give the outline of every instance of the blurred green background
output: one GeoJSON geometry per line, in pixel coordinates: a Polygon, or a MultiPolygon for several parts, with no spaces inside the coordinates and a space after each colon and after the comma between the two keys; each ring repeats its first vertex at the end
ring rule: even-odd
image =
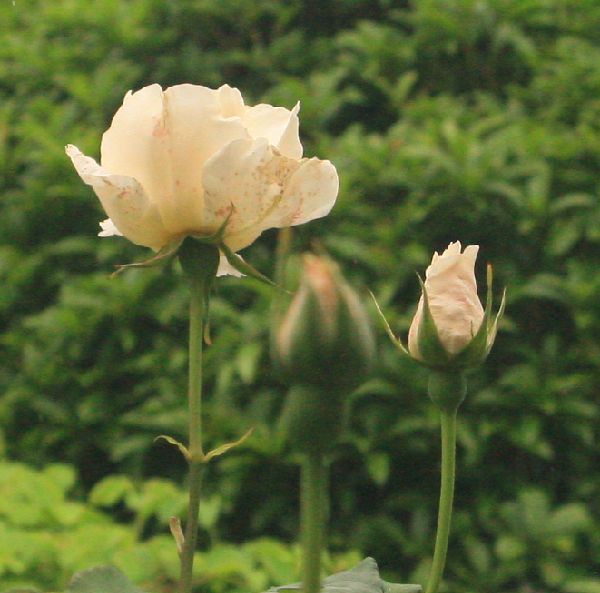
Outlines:
{"type": "MultiPolygon", "coordinates": [[[[507,315],[489,362],[472,376],[470,393],[460,415],[456,508],[444,590],[454,593],[600,593],[600,457],[598,451],[600,352],[600,3],[596,0],[303,0],[0,0],[0,459],[0,589],[20,585],[61,591],[74,571],[94,563],[114,562],[141,586],[155,593],[174,591],[177,559],[166,525],[169,516],[182,510],[185,466],[176,449],[152,439],[161,432],[185,439],[187,292],[177,269],[131,271],[110,279],[114,264],[144,259],[149,253],[119,238],[97,239],[102,212],[94,193],[80,182],[62,148],[69,142],[98,157],[100,137],[126,92],[154,82],[239,86],[248,103],[301,104],[301,131],[306,155],[332,159],[341,175],[341,194],[331,216],[296,230],[293,249],[299,253],[318,240],[339,263],[356,288],[377,294],[397,333],[406,334],[418,295],[415,271],[423,272],[432,253],[456,239],[481,246],[477,273],[483,282],[486,260],[494,263],[497,297],[503,284],[509,286],[507,315]]],[[[253,593],[297,578],[297,467],[276,429],[285,391],[268,361],[268,320],[272,291],[249,280],[220,279],[213,307],[213,343],[207,353],[205,439],[211,445],[236,438],[250,426],[257,428],[246,444],[210,466],[202,515],[200,591],[253,593]]],[[[376,557],[386,580],[425,582],[433,546],[439,478],[438,416],[425,395],[426,373],[400,357],[378,327],[381,354],[374,377],[353,395],[349,431],[331,466],[330,571],[344,568],[365,554],[376,557]]],[[[243,253],[259,270],[272,275],[277,232],[270,231],[243,253]]]]}

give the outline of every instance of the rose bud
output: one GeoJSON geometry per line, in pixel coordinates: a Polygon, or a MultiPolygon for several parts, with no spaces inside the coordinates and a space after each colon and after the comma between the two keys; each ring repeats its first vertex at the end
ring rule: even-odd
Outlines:
{"type": "Polygon", "coordinates": [[[326,258],[307,255],[304,259],[304,268],[300,286],[274,336],[273,353],[291,388],[282,414],[282,427],[288,439],[301,452],[325,452],[332,447],[343,429],[347,397],[366,377],[374,356],[374,339],[367,315],[356,294],[342,278],[336,265],[326,258]]]}
{"type": "Polygon", "coordinates": [[[291,384],[308,384],[335,390],[351,391],[363,381],[371,365],[374,354],[374,339],[367,315],[356,294],[343,279],[336,265],[325,257],[305,255],[303,273],[300,286],[276,333],[275,354],[291,384]]]}
{"type": "Polygon", "coordinates": [[[478,297],[474,268],[478,250],[476,245],[467,246],[461,254],[461,245],[458,241],[450,244],[440,256],[436,251],[426,272],[426,278],[422,286],[422,294],[409,331],[408,342],[408,352],[412,357],[433,368],[461,370],[479,364],[487,357],[495,339],[498,321],[504,310],[504,297],[497,315],[493,317],[491,309],[492,301],[491,294],[492,282],[491,267],[488,267],[488,297],[485,311],[478,297]]]}

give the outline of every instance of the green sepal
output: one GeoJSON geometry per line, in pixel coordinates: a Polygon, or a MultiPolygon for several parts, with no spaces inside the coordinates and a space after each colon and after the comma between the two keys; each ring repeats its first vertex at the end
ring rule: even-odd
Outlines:
{"type": "Polygon", "coordinates": [[[422,292],[423,303],[422,310],[422,314],[418,329],[418,349],[421,357],[426,365],[430,367],[447,367],[450,362],[450,356],[442,344],[439,338],[438,330],[430,310],[428,296],[425,285],[420,276],[418,276],[422,292]]]}
{"type": "Polygon", "coordinates": [[[220,243],[218,246],[221,251],[225,256],[228,262],[238,271],[243,274],[282,291],[287,292],[270,279],[261,273],[252,266],[243,260],[240,256],[235,253],[224,243],[220,243]]]}
{"type": "Polygon", "coordinates": [[[177,242],[169,244],[160,249],[155,255],[148,259],[140,262],[136,262],[128,264],[120,264],[116,266],[117,269],[113,272],[112,276],[116,276],[126,270],[134,268],[149,268],[156,267],[173,259],[182,243],[182,241],[177,241],[177,242]]]}
{"type": "Polygon", "coordinates": [[[160,440],[164,440],[170,444],[176,446],[180,451],[183,455],[187,461],[190,461],[191,455],[189,451],[186,446],[172,437],[165,435],[158,435],[154,440],[155,443],[160,440]]]}
{"type": "Polygon", "coordinates": [[[243,443],[254,431],[254,427],[248,430],[241,438],[233,442],[228,443],[221,445],[210,451],[204,455],[202,461],[207,464],[213,457],[219,456],[225,453],[231,449],[243,443]]]}
{"type": "Polygon", "coordinates": [[[463,369],[476,366],[482,363],[487,357],[493,345],[496,336],[498,324],[505,310],[506,296],[506,289],[504,289],[500,306],[496,315],[493,315],[493,276],[492,265],[487,265],[487,282],[486,303],[483,320],[477,332],[469,344],[452,358],[452,367],[458,369],[463,369]]]}
{"type": "Polygon", "coordinates": [[[118,569],[113,566],[108,565],[95,567],[76,573],[68,585],[65,593],[143,593],[142,590],[132,585],[125,575],[118,569]]]}
{"type": "Polygon", "coordinates": [[[402,342],[402,340],[395,335],[376,298],[374,294],[370,290],[369,292],[374,302],[377,311],[380,318],[381,319],[387,334],[394,345],[405,355],[412,358],[406,346],[402,342]]]}
{"type": "MultiPolygon", "coordinates": [[[[398,584],[385,582],[380,578],[379,571],[376,561],[372,558],[368,557],[351,569],[328,576],[322,582],[321,593],[422,593],[422,586],[415,584],[398,584]]],[[[287,591],[300,591],[302,587],[301,583],[269,588],[268,593],[283,593],[287,591]]]]}
{"type": "Polygon", "coordinates": [[[507,291],[504,287],[500,305],[497,313],[491,325],[490,329],[488,329],[488,334],[487,353],[489,354],[494,343],[496,336],[499,322],[502,318],[504,314],[506,303],[506,295],[507,291]]]}

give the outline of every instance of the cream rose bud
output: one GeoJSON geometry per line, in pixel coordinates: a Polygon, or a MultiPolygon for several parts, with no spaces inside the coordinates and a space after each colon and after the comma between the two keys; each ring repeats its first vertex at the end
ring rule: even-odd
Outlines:
{"type": "MultiPolygon", "coordinates": [[[[470,344],[482,325],[485,313],[477,293],[477,286],[474,270],[475,263],[479,246],[469,245],[461,254],[461,245],[458,241],[450,244],[442,254],[434,253],[431,264],[427,269],[424,288],[431,317],[435,325],[438,340],[450,359],[456,356],[470,344]]],[[[416,359],[428,362],[428,356],[421,352],[424,334],[427,330],[425,322],[424,295],[422,295],[409,331],[408,344],[409,353],[416,359]]]]}
{"type": "Polygon", "coordinates": [[[100,165],[71,144],[65,149],[84,182],[93,188],[109,218],[101,223],[101,236],[123,235],[134,243],[158,250],[181,241],[186,235],[209,236],[217,232],[227,220],[222,242],[234,252],[249,245],[266,229],[301,224],[328,214],[336,200],[339,185],[336,169],[329,161],[302,157],[303,150],[299,138],[298,104],[291,110],[264,104],[248,107],[237,89],[225,85],[216,90],[196,85],[184,84],[164,89],[155,84],[127,94],[102,139],[100,165]]]}

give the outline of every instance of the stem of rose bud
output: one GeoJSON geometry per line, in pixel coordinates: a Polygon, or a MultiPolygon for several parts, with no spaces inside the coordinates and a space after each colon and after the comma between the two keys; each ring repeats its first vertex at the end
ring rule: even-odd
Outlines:
{"type": "Polygon", "coordinates": [[[439,504],[437,531],[433,562],[430,576],[427,586],[426,593],[436,593],[440,583],[445,566],[450,528],[454,494],[456,445],[456,434],[457,408],[451,409],[441,409],[441,453],[442,457],[441,478],[441,486],[439,504]]]}
{"type": "Polygon", "coordinates": [[[190,593],[192,588],[193,562],[197,539],[198,525],[198,516],[200,504],[202,477],[204,466],[201,440],[202,434],[201,416],[202,408],[202,365],[203,343],[203,323],[206,304],[205,299],[205,277],[190,275],[191,298],[190,303],[189,344],[189,369],[188,392],[189,418],[189,452],[190,456],[189,491],[189,499],[187,520],[181,558],[180,593],[190,593]]]}
{"type": "Polygon", "coordinates": [[[325,521],[325,511],[324,506],[326,498],[325,492],[326,472],[323,454],[318,448],[308,451],[304,456],[301,477],[301,524],[303,555],[302,574],[302,593],[319,593],[321,589],[321,552],[323,541],[323,525],[325,521]]]}

